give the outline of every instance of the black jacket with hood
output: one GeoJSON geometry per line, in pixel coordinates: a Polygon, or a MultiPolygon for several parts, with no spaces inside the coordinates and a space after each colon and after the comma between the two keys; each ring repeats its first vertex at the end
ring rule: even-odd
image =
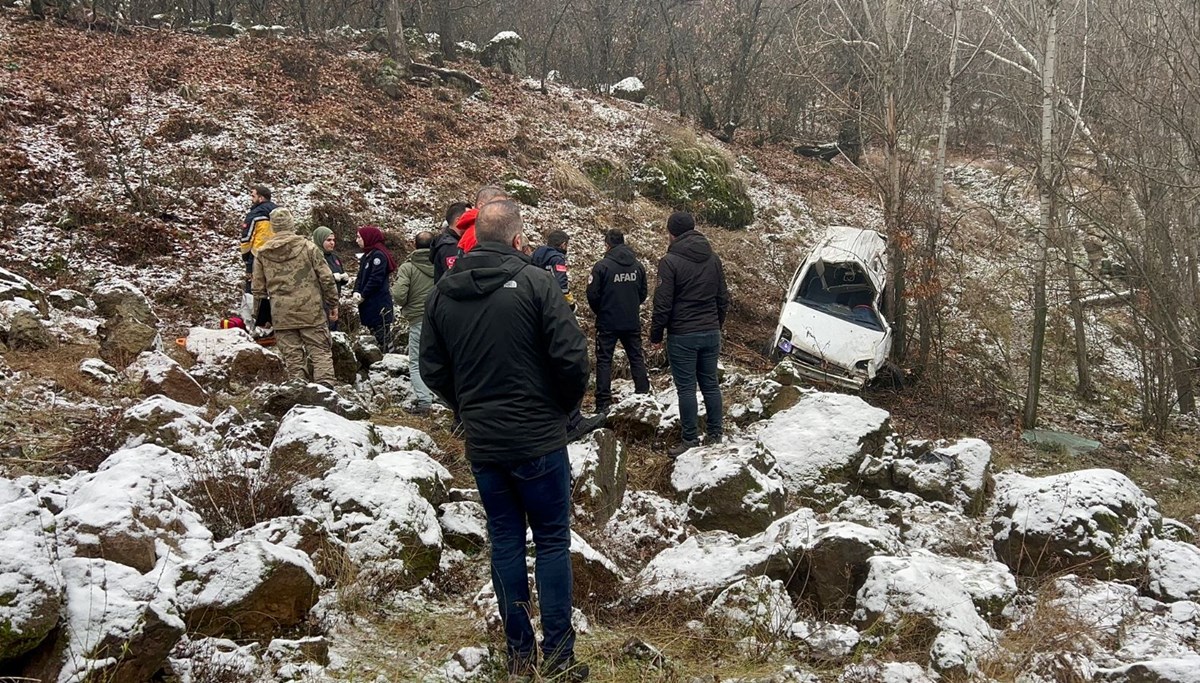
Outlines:
{"type": "Polygon", "coordinates": [[[438,282],[428,300],[420,345],[420,371],[423,381],[460,416],[466,430],[466,456],[474,463],[516,462],[542,456],[566,444],[566,417],[575,409],[585,393],[590,369],[586,339],[552,276],[531,264],[528,257],[501,243],[482,243],[466,255],[438,282]]]}
{"type": "Polygon", "coordinates": [[[641,330],[641,323],[639,314],[641,305],[647,297],[648,291],[645,269],[627,245],[619,244],[610,249],[603,259],[593,266],[587,289],[588,304],[597,317],[597,329],[601,331],[624,332],[641,330]]]}
{"type": "Polygon", "coordinates": [[[453,266],[459,254],[458,245],[459,235],[447,226],[435,238],[430,247],[429,258],[434,267],[434,281],[438,282],[453,266]]]}
{"type": "Polygon", "coordinates": [[[720,330],[724,323],[729,301],[722,263],[704,236],[695,230],[691,230],[673,240],[658,266],[658,283],[655,291],[650,339],[652,343],[662,343],[664,331],[674,335],[683,335],[720,330]]]}

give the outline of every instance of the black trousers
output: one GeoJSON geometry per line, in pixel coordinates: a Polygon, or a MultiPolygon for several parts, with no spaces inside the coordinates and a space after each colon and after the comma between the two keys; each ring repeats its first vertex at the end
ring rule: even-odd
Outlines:
{"type": "Polygon", "coordinates": [[[612,361],[617,342],[620,341],[628,357],[635,386],[636,393],[643,394],[649,392],[649,382],[645,361],[640,330],[620,331],[598,330],[596,338],[596,403],[598,410],[610,406],[612,402],[611,386],[612,374],[612,361]]]}

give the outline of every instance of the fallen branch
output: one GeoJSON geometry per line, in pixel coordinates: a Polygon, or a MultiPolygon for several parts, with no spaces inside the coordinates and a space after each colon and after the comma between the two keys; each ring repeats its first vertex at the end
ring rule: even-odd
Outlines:
{"type": "Polygon", "coordinates": [[[468,85],[472,92],[483,89],[482,83],[465,72],[457,70],[444,68],[416,62],[412,62],[410,66],[410,71],[415,75],[427,75],[431,74],[436,75],[446,80],[458,80],[468,85]]]}

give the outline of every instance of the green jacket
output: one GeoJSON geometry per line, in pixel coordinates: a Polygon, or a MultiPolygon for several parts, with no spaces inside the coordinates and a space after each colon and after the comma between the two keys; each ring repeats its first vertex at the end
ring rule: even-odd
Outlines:
{"type": "Polygon", "coordinates": [[[410,253],[406,261],[399,266],[391,289],[394,305],[399,308],[403,317],[411,323],[421,321],[424,315],[426,301],[434,286],[434,267],[429,258],[429,249],[417,249],[410,253]]]}

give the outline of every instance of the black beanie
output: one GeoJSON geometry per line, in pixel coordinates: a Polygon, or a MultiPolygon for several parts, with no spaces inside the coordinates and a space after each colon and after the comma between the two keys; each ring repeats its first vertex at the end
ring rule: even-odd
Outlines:
{"type": "Polygon", "coordinates": [[[671,235],[677,237],[695,228],[694,218],[690,213],[681,211],[676,211],[668,218],[667,225],[668,230],[671,235]]]}

